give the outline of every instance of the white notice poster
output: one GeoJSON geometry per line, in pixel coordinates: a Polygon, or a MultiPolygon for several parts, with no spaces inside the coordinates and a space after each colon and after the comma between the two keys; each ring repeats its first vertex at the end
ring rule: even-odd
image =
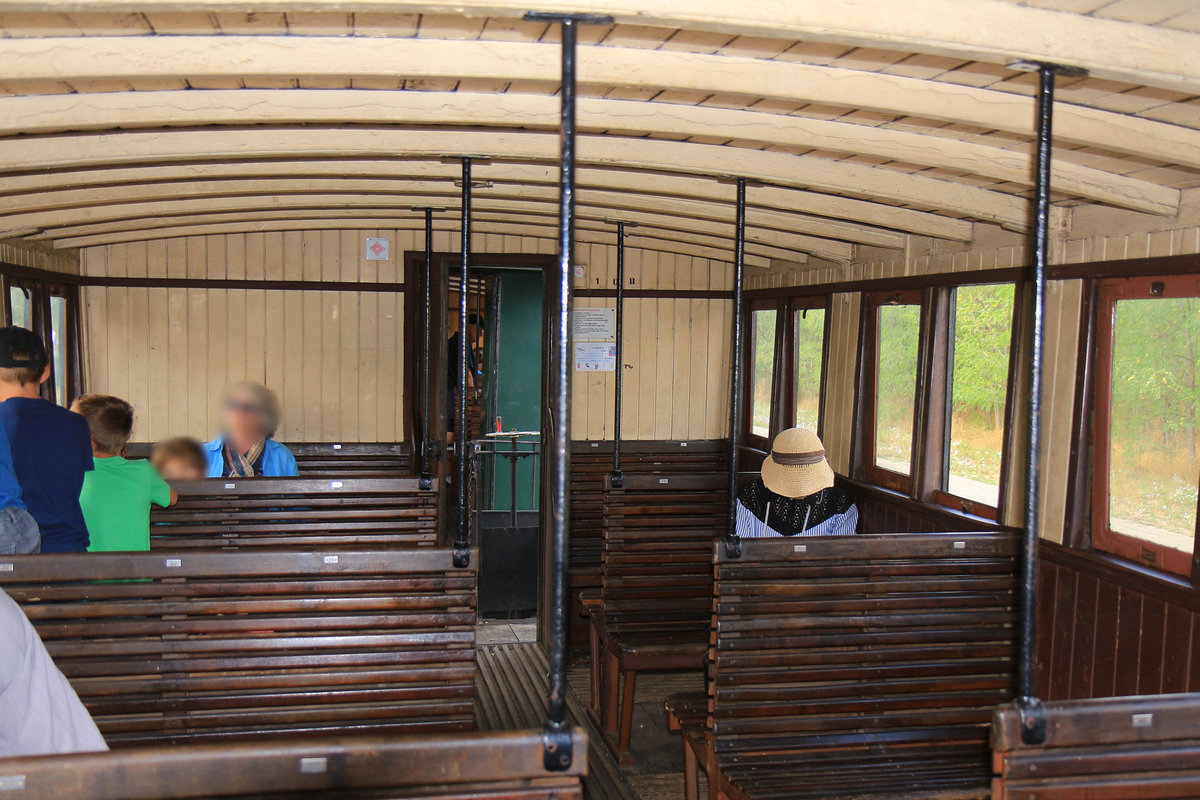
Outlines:
{"type": "Polygon", "coordinates": [[[615,309],[609,308],[575,308],[572,315],[573,325],[573,336],[576,341],[615,341],[615,309]]]}
{"type": "Polygon", "coordinates": [[[576,342],[574,346],[575,350],[575,371],[615,371],[616,359],[616,347],[614,343],[608,342],[576,342]]]}

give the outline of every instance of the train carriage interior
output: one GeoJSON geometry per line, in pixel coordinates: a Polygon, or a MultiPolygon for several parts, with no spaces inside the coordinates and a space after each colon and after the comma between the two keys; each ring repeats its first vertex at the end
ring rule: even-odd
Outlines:
{"type": "Polygon", "coordinates": [[[11,731],[58,724],[10,667],[0,671],[0,796],[25,799],[369,798],[467,800],[1068,800],[1200,799],[1200,102],[1200,1],[1184,0],[839,0],[749,4],[730,0],[442,4],[405,0],[0,0],[0,425],[43,552],[0,547],[0,591],[24,613],[12,616],[108,746],[37,748],[11,731]],[[90,543],[65,546],[27,476],[65,461],[4,410],[23,403],[74,408],[88,416],[96,469],[153,459],[178,501],[153,505],[138,547],[111,546],[92,517],[89,471],[79,498],[90,543]],[[120,397],[134,409],[125,445],[106,451],[83,398],[120,397]],[[171,445],[190,452],[195,474],[167,473],[171,445]],[[46,353],[7,344],[17,327],[38,335],[46,353]],[[17,360],[46,370],[26,387],[17,360]]]}

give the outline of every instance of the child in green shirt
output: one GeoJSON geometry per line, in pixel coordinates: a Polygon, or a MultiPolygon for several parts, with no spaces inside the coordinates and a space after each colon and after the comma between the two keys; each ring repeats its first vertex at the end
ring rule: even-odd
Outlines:
{"type": "Polygon", "coordinates": [[[133,407],[125,401],[109,395],[88,394],[77,398],[70,409],[87,419],[91,436],[95,470],[86,474],[79,499],[91,538],[89,552],[145,551],[150,549],[149,513],[151,504],[166,507],[178,501],[176,493],[147,460],[126,460],[123,455],[133,428],[133,407]]]}

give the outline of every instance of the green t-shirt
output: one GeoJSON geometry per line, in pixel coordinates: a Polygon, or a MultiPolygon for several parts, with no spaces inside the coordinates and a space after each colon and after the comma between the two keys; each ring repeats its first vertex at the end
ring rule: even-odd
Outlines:
{"type": "Polygon", "coordinates": [[[164,507],[170,504],[171,488],[149,461],[141,460],[128,460],[122,457],[94,458],[95,470],[85,474],[80,500],[90,536],[89,552],[146,551],[150,548],[149,515],[151,503],[164,507]]]}

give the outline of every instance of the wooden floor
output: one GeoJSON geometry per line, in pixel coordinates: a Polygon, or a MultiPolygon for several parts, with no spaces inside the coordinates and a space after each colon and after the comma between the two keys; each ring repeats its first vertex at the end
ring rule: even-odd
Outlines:
{"type": "MultiPolygon", "coordinates": [[[[676,800],[683,795],[682,758],[679,739],[666,731],[662,701],[669,693],[703,689],[703,676],[699,673],[684,675],[645,675],[639,683],[634,722],[633,749],[638,762],[632,767],[620,768],[603,743],[587,712],[588,694],[588,666],[585,658],[572,659],[569,671],[568,711],[573,722],[587,729],[589,736],[589,773],[584,783],[586,800],[676,800]]],[[[481,641],[477,651],[479,655],[478,717],[480,728],[486,730],[526,729],[543,725],[545,713],[548,665],[542,649],[533,643],[508,643],[488,644],[481,641]]],[[[492,636],[494,640],[508,636],[492,636]]]]}

